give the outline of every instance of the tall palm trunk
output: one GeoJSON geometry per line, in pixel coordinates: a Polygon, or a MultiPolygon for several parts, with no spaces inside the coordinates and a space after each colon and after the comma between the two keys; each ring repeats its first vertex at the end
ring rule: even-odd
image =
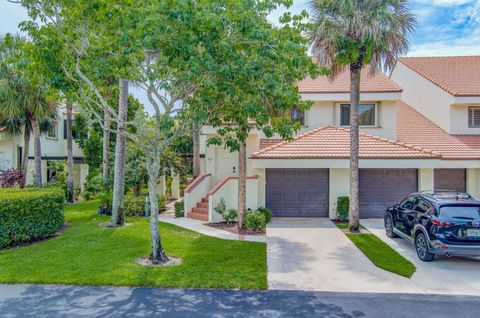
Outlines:
{"type": "Polygon", "coordinates": [[[112,225],[123,225],[124,223],[123,207],[124,203],[125,176],[126,164],[126,125],[128,106],[128,81],[124,79],[120,79],[119,84],[120,88],[119,101],[119,107],[115,156],[114,179],[112,210],[112,225]]]}
{"type": "Polygon", "coordinates": [[[194,178],[200,175],[200,124],[198,121],[194,121],[193,126],[193,168],[192,166],[193,174],[194,178]]]}
{"type": "Polygon", "coordinates": [[[106,179],[109,175],[109,163],[110,165],[109,158],[110,136],[110,124],[111,120],[110,117],[110,113],[108,109],[104,109],[104,118],[103,139],[103,157],[102,176],[106,179]]]}
{"type": "Polygon", "coordinates": [[[26,186],[28,170],[29,152],[31,133],[31,132],[25,124],[24,133],[24,145],[22,163],[22,170],[24,178],[23,181],[22,187],[26,186]]]}
{"type": "Polygon", "coordinates": [[[73,122],[72,118],[73,114],[73,106],[71,102],[67,100],[66,106],[67,116],[67,175],[67,201],[73,204],[74,200],[74,183],[73,176],[74,172],[73,151],[73,141],[72,126],[73,122]]]}
{"type": "Polygon", "coordinates": [[[238,228],[241,229],[243,228],[243,224],[246,213],[246,141],[240,141],[239,156],[238,170],[239,174],[238,185],[238,228]]]}
{"type": "Polygon", "coordinates": [[[351,102],[350,111],[350,193],[349,216],[349,232],[359,232],[359,122],[358,107],[360,99],[360,79],[362,62],[350,65],[350,74],[351,78],[350,85],[350,104],[351,102]]]}
{"type": "Polygon", "coordinates": [[[35,187],[41,187],[42,185],[42,171],[41,148],[41,139],[40,141],[41,134],[39,124],[37,120],[34,116],[30,116],[32,127],[34,139],[34,166],[35,170],[34,183],[35,187]]]}

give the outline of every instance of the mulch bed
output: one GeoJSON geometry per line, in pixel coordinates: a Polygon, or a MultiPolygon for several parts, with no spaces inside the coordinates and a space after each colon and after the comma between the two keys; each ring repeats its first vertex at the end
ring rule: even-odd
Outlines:
{"type": "Polygon", "coordinates": [[[156,266],[160,267],[171,266],[181,265],[182,261],[180,258],[170,257],[169,256],[169,261],[168,261],[165,263],[161,263],[153,262],[150,257],[141,257],[136,260],[137,264],[145,266],[156,266]]]}
{"type": "Polygon", "coordinates": [[[265,236],[265,229],[258,231],[251,229],[243,228],[240,232],[238,229],[237,223],[235,222],[230,223],[224,222],[219,222],[217,223],[207,223],[206,225],[210,226],[211,227],[223,230],[236,234],[243,235],[265,236]]]}
{"type": "Polygon", "coordinates": [[[18,243],[17,245],[4,247],[5,248],[0,248],[0,251],[8,250],[13,249],[20,248],[26,246],[28,246],[44,242],[59,236],[65,232],[67,228],[71,225],[69,223],[65,222],[63,225],[57,232],[50,236],[46,238],[37,240],[34,240],[27,242],[18,243]]]}

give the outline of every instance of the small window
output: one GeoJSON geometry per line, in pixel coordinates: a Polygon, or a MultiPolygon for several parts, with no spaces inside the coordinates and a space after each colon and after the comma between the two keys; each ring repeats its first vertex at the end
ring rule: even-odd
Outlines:
{"type": "Polygon", "coordinates": [[[53,139],[57,139],[57,137],[58,125],[56,121],[52,123],[52,125],[48,131],[47,130],[46,136],[49,138],[53,139]]]}
{"type": "Polygon", "coordinates": [[[300,123],[301,125],[305,125],[305,111],[300,109],[296,106],[291,109],[290,114],[292,121],[300,123]]]}
{"type": "MultiPolygon", "coordinates": [[[[64,121],[63,133],[65,141],[67,138],[67,121],[66,118],[64,121]]],[[[75,120],[72,120],[72,139],[76,139],[77,137],[75,129],[74,130],[75,124],[75,120]]]]}
{"type": "MultiPolygon", "coordinates": [[[[359,126],[375,126],[376,122],[376,104],[359,104],[358,108],[359,120],[359,126]]],[[[350,104],[340,104],[340,126],[350,126],[350,104]]]]}
{"type": "Polygon", "coordinates": [[[471,128],[480,128],[480,107],[469,107],[468,110],[468,127],[471,128]]]}

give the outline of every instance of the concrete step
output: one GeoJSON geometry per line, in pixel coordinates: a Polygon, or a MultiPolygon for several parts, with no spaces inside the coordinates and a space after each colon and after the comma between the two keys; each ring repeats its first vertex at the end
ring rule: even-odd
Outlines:
{"type": "Polygon", "coordinates": [[[203,208],[208,209],[209,206],[208,203],[203,203],[202,201],[201,203],[197,203],[197,207],[199,208],[203,208]]]}
{"type": "Polygon", "coordinates": [[[208,221],[208,214],[199,213],[191,212],[189,213],[188,214],[188,218],[204,221],[208,221]]]}
{"type": "Polygon", "coordinates": [[[205,208],[195,207],[193,209],[192,207],[192,212],[200,214],[203,214],[208,216],[208,209],[205,208]]]}
{"type": "Polygon", "coordinates": [[[204,203],[208,203],[209,199],[208,201],[208,197],[203,197],[205,198],[202,198],[201,202],[204,203]]]}

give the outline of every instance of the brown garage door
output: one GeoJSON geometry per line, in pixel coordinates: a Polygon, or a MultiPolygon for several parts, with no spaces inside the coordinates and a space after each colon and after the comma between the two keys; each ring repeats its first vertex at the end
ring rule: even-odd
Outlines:
{"type": "Polygon", "coordinates": [[[466,192],[466,169],[434,169],[434,190],[454,190],[462,192],[466,192]]]}
{"type": "Polygon", "coordinates": [[[329,177],[329,173],[328,169],[266,169],[266,207],[272,210],[274,216],[281,217],[323,217],[328,216],[329,177]]]}
{"type": "Polygon", "coordinates": [[[417,169],[360,169],[359,184],[360,217],[365,218],[383,217],[386,208],[400,202],[404,197],[413,192],[417,191],[417,169]]]}

